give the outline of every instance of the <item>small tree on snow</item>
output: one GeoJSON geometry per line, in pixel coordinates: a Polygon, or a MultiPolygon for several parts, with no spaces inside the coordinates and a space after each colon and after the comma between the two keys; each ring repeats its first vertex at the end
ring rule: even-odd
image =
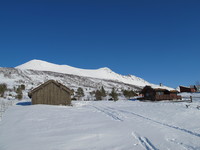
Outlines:
{"type": "Polygon", "coordinates": [[[79,87],[76,92],[76,98],[77,96],[79,100],[80,98],[85,96],[83,89],[80,87],[79,87]]]}
{"type": "Polygon", "coordinates": [[[130,97],[133,97],[138,95],[132,90],[130,92],[129,90],[125,90],[124,89],[123,94],[127,99],[130,99],[130,97]]]}
{"type": "Polygon", "coordinates": [[[101,89],[100,93],[101,91],[101,96],[104,97],[106,97],[106,92],[103,86],[102,85],[101,89]]]}
{"type": "Polygon", "coordinates": [[[0,97],[3,97],[5,92],[7,89],[7,85],[5,84],[0,84],[0,97]]]}
{"type": "Polygon", "coordinates": [[[20,100],[24,97],[23,96],[22,90],[26,87],[20,86],[19,85],[17,89],[16,90],[16,94],[17,92],[16,98],[20,100]]]}
{"type": "Polygon", "coordinates": [[[118,95],[115,90],[114,88],[113,88],[110,94],[110,96],[114,99],[112,100],[117,101],[118,99],[118,95]]]}
{"type": "Polygon", "coordinates": [[[102,95],[101,91],[97,90],[96,92],[95,90],[95,96],[96,100],[102,100],[102,95]]]}

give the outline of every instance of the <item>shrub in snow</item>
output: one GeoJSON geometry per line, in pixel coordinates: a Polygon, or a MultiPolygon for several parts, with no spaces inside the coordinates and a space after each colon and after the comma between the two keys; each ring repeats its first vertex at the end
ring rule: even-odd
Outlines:
{"type": "Polygon", "coordinates": [[[21,87],[21,90],[25,90],[25,85],[23,84],[19,87],[21,87]]]}
{"type": "Polygon", "coordinates": [[[127,99],[130,99],[130,97],[133,97],[138,95],[132,90],[128,91],[130,90],[125,90],[124,89],[123,94],[127,99]]]}
{"type": "Polygon", "coordinates": [[[101,91],[97,90],[95,93],[95,96],[96,100],[102,100],[102,95],[101,91]]]}
{"type": "Polygon", "coordinates": [[[106,97],[106,92],[103,86],[102,85],[101,89],[100,93],[101,91],[101,96],[104,97],[106,97]]]}
{"type": "Polygon", "coordinates": [[[79,87],[76,92],[76,96],[80,101],[80,98],[85,96],[83,89],[80,87],[79,87]]]}
{"type": "Polygon", "coordinates": [[[22,86],[20,84],[16,90],[16,94],[17,92],[16,98],[20,100],[24,97],[23,96],[22,90],[25,89],[25,86],[22,86]]]}
{"type": "Polygon", "coordinates": [[[119,100],[118,99],[118,95],[115,90],[114,87],[109,95],[113,98],[112,99],[115,101],[119,100]]]}
{"type": "Polygon", "coordinates": [[[7,89],[7,85],[4,83],[2,84],[0,84],[0,97],[4,97],[4,94],[7,89]]]}

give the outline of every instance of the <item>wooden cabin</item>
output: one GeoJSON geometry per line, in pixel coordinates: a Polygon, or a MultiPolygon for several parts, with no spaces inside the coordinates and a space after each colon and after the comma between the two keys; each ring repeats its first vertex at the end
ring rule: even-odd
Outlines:
{"type": "Polygon", "coordinates": [[[174,90],[169,91],[169,90],[162,88],[153,88],[150,86],[146,86],[142,89],[141,93],[143,96],[143,97],[139,99],[148,100],[154,101],[165,100],[169,100],[182,99],[180,98],[182,97],[177,95],[178,91],[174,90]]]}
{"type": "Polygon", "coordinates": [[[192,93],[197,91],[197,90],[196,86],[187,87],[183,86],[179,86],[180,88],[180,92],[192,92],[192,93]]]}
{"type": "Polygon", "coordinates": [[[57,105],[71,105],[71,97],[72,91],[68,88],[60,83],[57,82],[53,80],[50,80],[48,81],[34,89],[30,92],[29,93],[29,97],[32,98],[32,104],[40,104],[57,105]]]}

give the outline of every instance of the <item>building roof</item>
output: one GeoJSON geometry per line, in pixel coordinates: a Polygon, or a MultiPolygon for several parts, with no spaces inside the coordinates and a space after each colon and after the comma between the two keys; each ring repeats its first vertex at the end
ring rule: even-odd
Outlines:
{"type": "Polygon", "coordinates": [[[167,89],[159,88],[152,88],[156,91],[169,91],[167,89]]]}
{"type": "Polygon", "coordinates": [[[190,89],[190,87],[180,85],[179,87],[186,88],[190,89]]]}
{"type": "Polygon", "coordinates": [[[165,89],[169,91],[174,90],[176,89],[169,87],[162,85],[163,86],[157,85],[151,84],[153,85],[149,85],[154,89],[165,89]]]}
{"type": "Polygon", "coordinates": [[[28,93],[29,97],[32,97],[32,94],[42,88],[51,83],[53,83],[59,87],[60,87],[67,92],[71,94],[72,94],[72,92],[69,88],[58,82],[54,80],[48,80],[48,81],[42,84],[34,89],[28,93]]]}
{"type": "MultiPolygon", "coordinates": [[[[162,92],[166,91],[173,92],[173,93],[178,92],[177,90],[170,88],[158,87],[159,86],[155,87],[149,86],[145,86],[143,89],[146,87],[147,87],[151,88],[157,92],[162,92]]],[[[143,90],[142,89],[142,91],[143,91],[143,90]]]]}

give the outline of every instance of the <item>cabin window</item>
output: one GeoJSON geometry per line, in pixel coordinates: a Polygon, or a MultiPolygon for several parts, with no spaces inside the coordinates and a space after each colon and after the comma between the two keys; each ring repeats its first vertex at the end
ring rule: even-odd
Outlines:
{"type": "Polygon", "coordinates": [[[164,95],[164,92],[156,92],[157,95],[164,95]]]}
{"type": "Polygon", "coordinates": [[[149,95],[149,93],[146,93],[145,96],[148,97],[149,95]]]}

